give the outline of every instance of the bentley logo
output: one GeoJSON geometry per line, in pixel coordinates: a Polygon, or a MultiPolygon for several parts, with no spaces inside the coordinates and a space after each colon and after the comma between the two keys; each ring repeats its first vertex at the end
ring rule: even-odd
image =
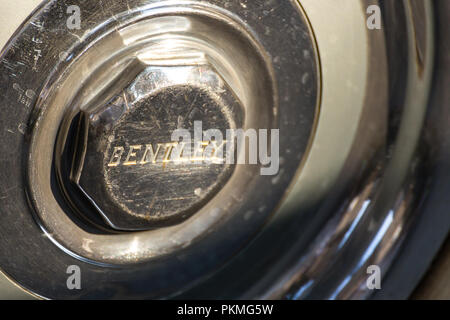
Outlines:
{"type": "Polygon", "coordinates": [[[279,129],[271,129],[269,135],[269,130],[265,129],[258,130],[254,129],[226,129],[226,139],[220,130],[216,129],[202,130],[202,121],[194,121],[194,140],[189,130],[185,129],[177,129],[173,131],[170,143],[144,144],[126,146],[115,146],[109,159],[108,167],[129,166],[156,164],[181,163],[248,164],[253,165],[262,164],[261,175],[276,175],[279,171],[279,129]]]}
{"type": "Polygon", "coordinates": [[[114,148],[107,167],[128,166],[153,164],[176,163],[194,163],[205,162],[219,164],[225,163],[223,152],[226,141],[219,142],[215,141],[201,141],[193,144],[193,150],[192,146],[185,142],[177,142],[152,144],[138,145],[131,145],[127,148],[123,146],[117,146],[114,148]]]}

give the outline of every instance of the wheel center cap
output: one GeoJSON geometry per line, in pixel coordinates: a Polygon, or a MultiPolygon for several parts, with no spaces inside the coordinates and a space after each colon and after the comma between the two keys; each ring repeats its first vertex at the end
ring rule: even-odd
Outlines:
{"type": "Polygon", "coordinates": [[[137,230],[165,226],[182,221],[194,213],[209,200],[231,176],[234,166],[226,163],[224,155],[227,141],[207,137],[207,132],[219,131],[224,138],[228,129],[241,128],[243,121],[243,109],[231,90],[220,76],[210,66],[158,66],[147,68],[129,85],[105,104],[83,112],[79,124],[77,140],[78,144],[72,167],[71,179],[91,201],[112,228],[123,230],[137,230]]]}

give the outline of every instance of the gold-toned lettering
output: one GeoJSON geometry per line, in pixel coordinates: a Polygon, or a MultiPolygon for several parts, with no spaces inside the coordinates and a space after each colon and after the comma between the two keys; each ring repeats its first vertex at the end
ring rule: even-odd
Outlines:
{"type": "Polygon", "coordinates": [[[156,164],[158,155],[163,145],[162,144],[158,144],[157,147],[156,152],[155,152],[153,147],[152,144],[147,144],[146,147],[144,154],[141,161],[140,162],[141,165],[144,165],[150,163],[156,164]]]}
{"type": "Polygon", "coordinates": [[[135,165],[137,164],[137,160],[136,159],[137,155],[136,151],[142,150],[140,145],[134,145],[129,147],[131,148],[130,149],[126,159],[124,163],[125,166],[135,165]]]}
{"type": "Polygon", "coordinates": [[[124,152],[125,151],[123,147],[115,147],[111,158],[108,164],[109,167],[115,167],[119,166],[121,159],[122,156],[124,152]]]}

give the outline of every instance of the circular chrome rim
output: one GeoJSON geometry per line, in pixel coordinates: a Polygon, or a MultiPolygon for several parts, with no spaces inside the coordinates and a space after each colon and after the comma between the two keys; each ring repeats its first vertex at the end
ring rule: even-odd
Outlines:
{"type": "MultiPolygon", "coordinates": [[[[54,298],[136,297],[143,298],[178,297],[327,299],[368,298],[374,293],[365,286],[368,265],[380,265],[383,276],[390,270],[410,231],[416,225],[427,184],[431,177],[428,162],[431,153],[428,140],[420,134],[431,132],[429,99],[435,70],[434,8],[432,2],[407,0],[385,5],[376,1],[361,1],[356,5],[338,4],[334,1],[301,1],[287,0],[275,10],[270,2],[255,1],[251,3],[211,1],[154,1],[143,10],[141,1],[116,2],[103,11],[102,16],[84,31],[72,35],[80,40],[64,42],[67,46],[52,73],[44,72],[39,82],[24,88],[43,88],[29,91],[30,104],[38,106],[30,114],[32,123],[16,141],[7,145],[28,145],[30,153],[22,149],[28,169],[27,201],[19,186],[14,199],[10,199],[2,208],[16,208],[24,222],[36,221],[21,230],[31,235],[27,240],[13,241],[4,247],[8,255],[15,248],[26,248],[27,255],[18,259],[33,265],[46,275],[55,274],[50,284],[33,278],[34,270],[12,270],[16,262],[0,260],[0,267],[22,286],[45,297],[54,298]],[[78,53],[85,53],[85,45],[107,38],[105,31],[115,24],[121,28],[141,20],[146,14],[157,15],[171,7],[177,14],[195,11],[209,11],[216,20],[220,15],[235,22],[253,43],[267,69],[274,94],[275,116],[280,122],[296,115],[295,106],[302,105],[301,115],[307,115],[303,122],[288,121],[287,131],[297,133],[296,137],[284,136],[280,148],[288,162],[281,172],[282,181],[269,190],[273,178],[250,180],[243,185],[227,183],[215,198],[225,195],[239,203],[248,186],[253,186],[254,193],[246,198],[246,207],[227,208],[230,216],[217,211],[217,202],[211,201],[184,223],[191,223],[192,229],[181,229],[180,225],[133,234],[85,231],[60,211],[56,215],[57,202],[49,198],[51,187],[47,178],[52,170],[50,161],[43,161],[54,147],[42,148],[44,141],[58,141],[58,128],[49,129],[64,116],[65,99],[68,95],[58,96],[52,85],[59,82],[60,71],[76,67],[78,53]],[[65,287],[65,268],[72,264],[81,265],[88,289],[82,293],[67,291],[65,287]],[[383,30],[367,30],[366,25],[366,9],[372,3],[382,7],[383,30]],[[304,89],[301,103],[292,100],[296,85],[304,80],[312,86],[314,94],[304,89]],[[284,77],[300,56],[310,62],[297,70],[297,81],[284,77]],[[292,52],[275,42],[273,30],[289,41],[292,52]],[[289,17],[301,22],[301,32],[295,33],[287,21],[294,23],[289,17]],[[45,110],[55,112],[59,105],[61,113],[52,119],[45,110]],[[403,35],[408,41],[399,44],[398,35],[403,35]],[[257,215],[242,215],[263,208],[257,215]],[[351,28],[352,38],[344,35],[351,28]],[[138,288],[145,283],[145,292],[138,288]],[[335,57],[342,57],[338,64],[335,57]]],[[[11,54],[14,47],[32,49],[24,34],[32,35],[37,30],[27,23],[2,52],[3,62],[21,57],[11,54]]],[[[57,0],[41,6],[30,19],[38,29],[38,16],[61,25],[48,9],[58,12],[65,5],[57,0]]],[[[18,232],[14,223],[18,219],[8,212],[1,222],[8,226],[2,232],[5,237],[18,232]]],[[[10,105],[21,105],[13,96],[19,82],[11,83],[4,89],[10,105]]],[[[21,176],[13,166],[7,177],[21,176]]],[[[26,77],[27,71],[18,66],[17,73],[26,77]]]]}
{"type": "MultiPolygon", "coordinates": [[[[249,4],[243,13],[241,3],[182,1],[159,1],[149,4],[138,1],[134,3],[116,3],[109,10],[117,13],[112,19],[107,12],[92,10],[96,14],[88,20],[94,25],[87,26],[72,38],[59,37],[61,44],[53,43],[52,48],[35,68],[46,68],[44,60],[56,55],[59,59],[51,73],[35,72],[46,78],[39,81],[40,87],[32,118],[26,135],[28,176],[27,196],[30,200],[41,232],[35,234],[52,246],[49,250],[58,250],[50,256],[63,260],[59,268],[72,264],[82,263],[86,266],[84,279],[89,283],[99,281],[98,273],[103,274],[106,286],[113,278],[115,283],[151,283],[145,296],[154,297],[157,292],[181,291],[204,278],[236,253],[266,223],[298,168],[314,128],[318,101],[319,76],[313,38],[306,20],[296,2],[288,3],[283,9],[290,23],[284,24],[275,17],[264,13],[271,5],[249,4]],[[217,195],[197,213],[183,223],[170,227],[142,232],[113,233],[85,228],[62,212],[65,208],[53,193],[56,178],[52,178],[53,163],[50,157],[56,143],[56,159],[62,152],[63,143],[58,143],[58,131],[63,142],[67,134],[54,124],[71,118],[73,113],[89,104],[90,91],[82,88],[102,87],[101,82],[109,79],[101,73],[104,67],[116,66],[115,73],[121,75],[121,65],[127,68],[130,63],[117,64],[121,57],[127,57],[126,52],[136,50],[132,57],[143,55],[146,43],[153,44],[160,31],[140,37],[139,30],[149,30],[159,17],[188,21],[191,27],[188,31],[195,35],[195,24],[202,19],[218,25],[223,24],[221,40],[227,39],[226,33],[235,32],[234,36],[227,41],[228,48],[215,40],[213,32],[204,32],[205,27],[199,27],[198,32],[205,44],[207,56],[213,59],[215,67],[229,83],[244,106],[246,115],[244,128],[282,128],[286,131],[280,135],[280,158],[284,159],[277,176],[264,176],[257,174],[259,166],[238,165],[229,181],[217,195]],[[261,16],[280,31],[293,29],[304,38],[301,43],[293,43],[291,39],[273,38],[261,24],[261,16]],[[285,50],[287,43],[299,48],[291,52],[291,58],[286,57],[285,50]],[[302,64],[292,64],[296,56],[304,58],[302,64]],[[306,73],[301,89],[297,84],[306,73]],[[115,43],[127,43],[123,49],[115,43]],[[243,69],[250,62],[253,69],[243,69]],[[179,279],[172,279],[174,274],[180,274],[179,279]],[[260,68],[255,68],[255,63],[260,63],[260,68]],[[225,55],[224,59],[215,52],[225,55]]],[[[40,34],[41,40],[53,37],[52,30],[62,23],[52,15],[63,8],[65,4],[55,1],[42,7],[32,19],[47,22],[45,30],[40,34]]],[[[13,45],[27,46],[28,38],[22,35],[13,45]]],[[[21,32],[31,34],[37,31],[33,24],[21,32]]],[[[177,32],[182,36],[181,24],[176,22],[177,32]]],[[[185,38],[178,42],[186,45],[190,40],[185,38]]],[[[33,86],[24,80],[20,86],[33,86]]],[[[197,50],[202,47],[197,40],[197,50]]]]}

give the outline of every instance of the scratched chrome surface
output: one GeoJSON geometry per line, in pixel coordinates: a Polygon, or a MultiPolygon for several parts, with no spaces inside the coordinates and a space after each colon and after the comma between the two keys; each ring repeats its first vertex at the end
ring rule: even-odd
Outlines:
{"type": "MultiPolygon", "coordinates": [[[[318,107],[320,76],[315,44],[306,19],[297,3],[288,1],[278,9],[284,21],[269,13],[274,3],[258,2],[244,4],[238,1],[144,1],[78,2],[84,12],[91,14],[81,30],[66,29],[65,1],[51,1],[42,5],[4,52],[2,66],[8,68],[14,60],[13,81],[3,88],[10,102],[21,106],[23,114],[11,116],[10,122],[24,122],[24,134],[7,143],[18,146],[28,169],[22,184],[4,207],[7,212],[20,212],[30,235],[29,239],[17,239],[17,245],[30,254],[26,258],[37,262],[46,259],[47,273],[58,274],[70,264],[83,264],[85,282],[98,284],[81,295],[96,295],[112,286],[111,295],[140,296],[131,286],[147,286],[141,297],[170,295],[199,281],[232,258],[267,222],[298,170],[313,134],[318,107]],[[238,128],[268,129],[284,127],[280,137],[280,156],[284,158],[277,176],[260,176],[261,165],[237,165],[233,168],[210,163],[201,167],[198,176],[185,162],[137,166],[138,146],[148,143],[166,143],[167,134],[179,120],[206,103],[211,103],[205,114],[195,112],[204,125],[217,126],[221,129],[238,128]],[[120,143],[134,143],[125,167],[112,158],[122,151],[120,143]],[[147,115],[157,117],[164,129],[156,130],[148,125],[143,132],[138,125],[147,115]],[[159,195],[154,204],[161,209],[152,211],[142,207],[152,203],[148,192],[159,195]],[[291,37],[274,37],[266,25],[272,25],[274,29],[291,37]],[[17,102],[18,86],[34,89],[25,92],[17,102]],[[172,115],[157,111],[157,104],[173,111],[172,115]],[[148,189],[147,194],[140,198],[136,188],[148,189]],[[176,198],[176,203],[167,209],[167,201],[176,198]],[[28,246],[38,246],[47,252],[33,250],[28,246]],[[132,185],[137,176],[144,183],[132,185]],[[191,76],[171,78],[174,73],[191,76]],[[298,48],[287,52],[286,47],[298,48]]],[[[61,293],[61,278],[53,277],[51,286],[33,283],[49,279],[33,279],[32,271],[27,275],[10,265],[1,267],[24,287],[43,288],[42,296],[55,297],[61,293]]],[[[13,162],[8,162],[4,172],[18,174],[13,162]]],[[[9,224],[12,228],[5,232],[16,232],[15,224],[9,224]]]]}
{"type": "Polygon", "coordinates": [[[2,106],[14,111],[0,119],[0,128],[18,128],[15,136],[2,132],[1,193],[8,196],[0,204],[1,270],[20,285],[41,297],[52,298],[260,298],[315,299],[369,298],[374,293],[366,288],[366,266],[378,264],[386,275],[398,255],[409,231],[414,225],[431,176],[429,160],[440,144],[429,145],[441,104],[431,113],[428,102],[435,64],[434,11],[432,1],[406,0],[382,4],[384,30],[368,31],[365,27],[365,7],[378,1],[345,2],[305,0],[265,1],[76,1],[88,15],[81,31],[65,29],[65,8],[74,2],[50,1],[42,4],[2,52],[0,67],[2,106]],[[258,167],[175,163],[147,159],[148,143],[169,150],[167,133],[181,122],[193,125],[189,115],[198,103],[209,105],[201,120],[224,130],[228,128],[279,128],[282,165],[277,177],[260,177],[258,167]],[[83,273],[83,292],[66,290],[66,267],[73,264],[80,265],[83,273]],[[165,105],[174,97],[173,115],[159,110],[154,105],[165,105]],[[190,76],[170,80],[173,72],[190,76]],[[360,28],[349,36],[344,31],[360,28]]]}

